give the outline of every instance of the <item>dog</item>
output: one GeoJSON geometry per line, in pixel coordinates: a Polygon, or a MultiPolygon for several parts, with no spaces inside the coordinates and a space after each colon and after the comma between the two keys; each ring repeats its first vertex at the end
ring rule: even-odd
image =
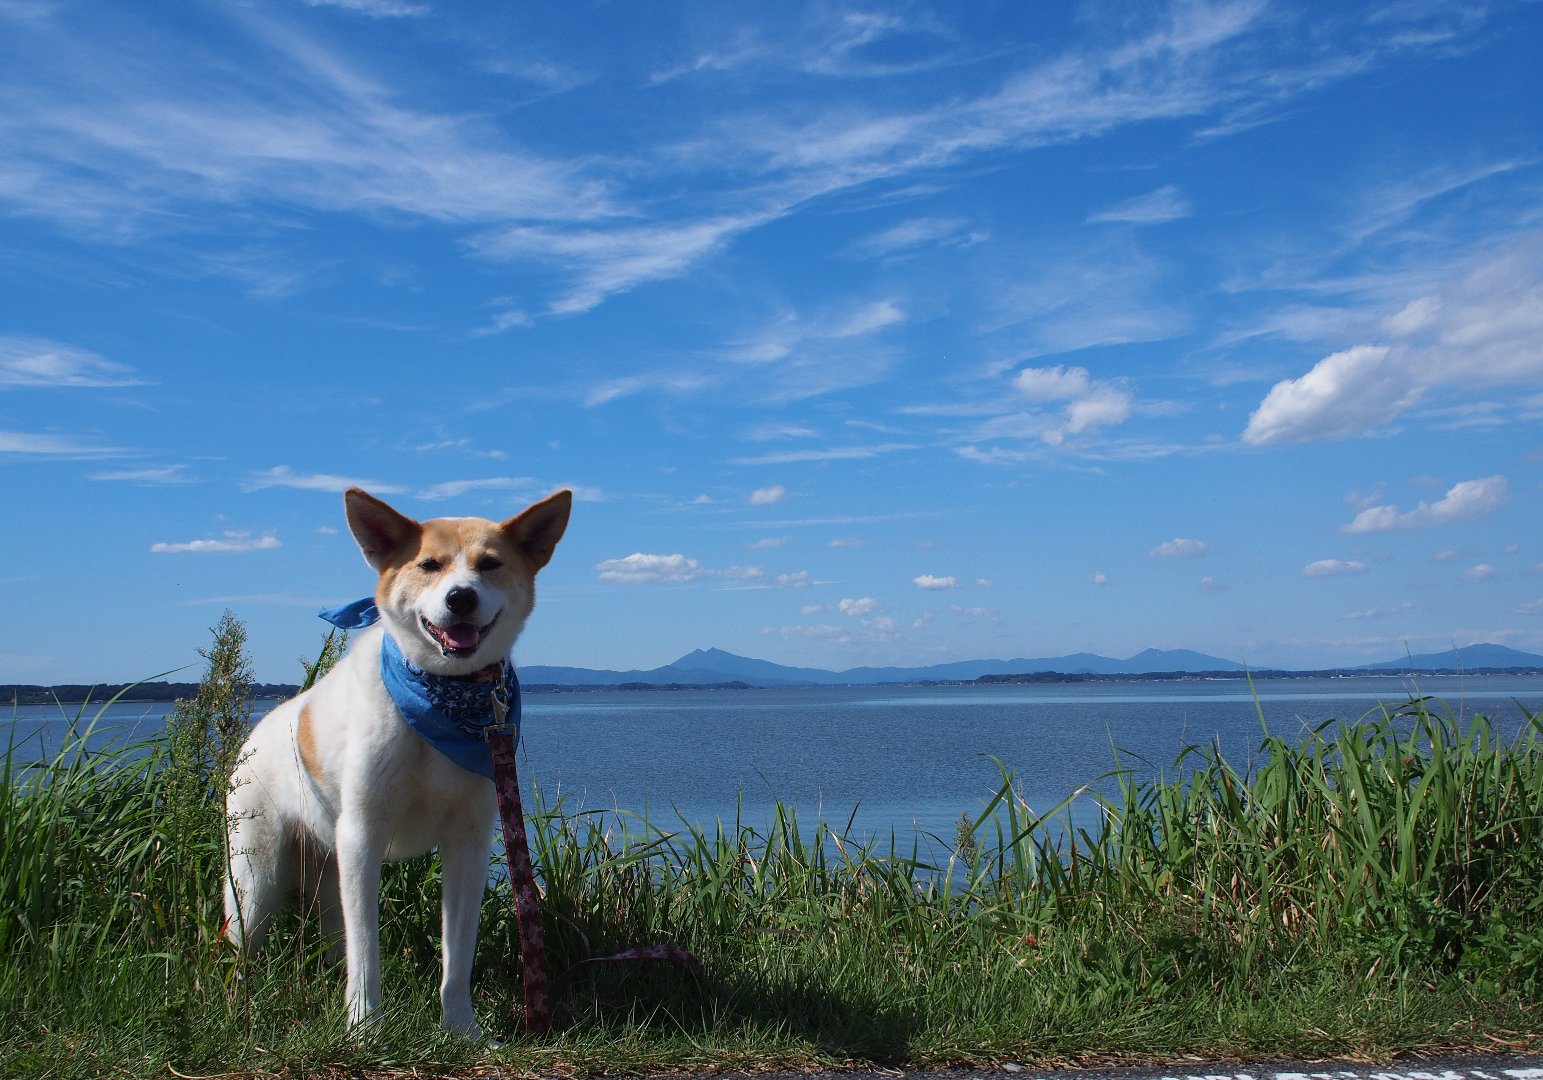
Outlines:
{"type": "MultiPolygon", "coordinates": [[[[324,933],[343,942],[349,1027],[362,1026],[380,1004],[379,894],[383,861],[411,858],[438,847],[443,869],[442,1026],[473,1039],[481,1039],[470,999],[471,972],[495,820],[495,787],[476,761],[455,762],[411,725],[394,687],[392,663],[437,691],[484,693],[511,672],[506,660],[535,603],[535,575],[547,565],[568,524],[573,494],[563,489],[501,523],[478,518],[411,519],[357,487],[344,495],[347,522],[367,562],[379,575],[372,614],[380,623],[361,632],[334,668],[303,693],[275,708],[253,728],[232,776],[227,799],[229,874],[224,887],[225,936],[238,947],[258,947],[275,913],[302,891],[319,906],[324,933]]],[[[487,753],[485,744],[463,742],[462,751],[487,753]]]]}

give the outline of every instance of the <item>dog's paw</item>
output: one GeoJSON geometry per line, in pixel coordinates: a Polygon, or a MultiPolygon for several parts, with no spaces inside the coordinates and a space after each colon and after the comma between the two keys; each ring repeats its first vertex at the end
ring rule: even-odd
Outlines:
{"type": "Polygon", "coordinates": [[[486,1037],[472,1015],[468,1006],[464,1013],[458,1010],[454,1013],[447,1011],[442,1020],[442,1028],[452,1034],[470,1042],[479,1043],[497,1042],[486,1037]]]}

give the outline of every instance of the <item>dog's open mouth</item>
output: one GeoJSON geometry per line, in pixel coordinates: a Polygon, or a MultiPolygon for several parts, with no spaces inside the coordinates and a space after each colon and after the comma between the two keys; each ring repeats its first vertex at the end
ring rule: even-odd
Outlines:
{"type": "Polygon", "coordinates": [[[445,657],[462,658],[472,655],[480,645],[486,635],[499,619],[496,614],[494,619],[484,626],[479,627],[474,624],[465,622],[455,623],[448,626],[440,626],[432,622],[425,617],[420,617],[423,627],[435,639],[445,657]]]}

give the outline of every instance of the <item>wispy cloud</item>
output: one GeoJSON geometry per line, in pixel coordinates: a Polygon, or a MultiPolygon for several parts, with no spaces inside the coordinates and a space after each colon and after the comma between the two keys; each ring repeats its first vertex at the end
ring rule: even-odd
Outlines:
{"type": "Polygon", "coordinates": [[[1088,216],[1089,223],[1118,223],[1144,225],[1159,224],[1187,217],[1193,212],[1189,202],[1173,185],[1167,185],[1150,193],[1127,200],[1088,216]]]}
{"type": "Polygon", "coordinates": [[[928,574],[924,574],[913,578],[912,583],[919,589],[931,591],[953,590],[959,587],[957,576],[940,576],[928,574]]]}
{"type": "Polygon", "coordinates": [[[675,394],[690,393],[715,384],[716,380],[706,373],[690,371],[666,371],[662,370],[619,377],[602,381],[585,392],[582,402],[587,406],[599,406],[649,391],[662,391],[675,394]]]}
{"type": "Polygon", "coordinates": [[[860,238],[849,245],[845,252],[849,257],[861,259],[886,259],[938,247],[969,247],[983,242],[989,237],[985,231],[973,227],[967,219],[953,217],[923,217],[911,219],[860,238]]]}
{"type": "Polygon", "coordinates": [[[267,470],[251,473],[240,485],[244,491],[255,491],[274,487],[326,492],[340,493],[351,487],[359,487],[376,494],[398,494],[408,490],[401,486],[370,479],[322,473],[304,474],[295,472],[288,466],[276,466],[267,470]]]}
{"type": "Polygon", "coordinates": [[[531,477],[490,477],[486,478],[444,481],[419,490],[415,493],[416,497],[427,500],[437,500],[460,497],[470,492],[487,491],[530,490],[534,488],[535,482],[531,477]]]}
{"type": "Polygon", "coordinates": [[[1366,562],[1354,560],[1324,559],[1307,564],[1302,571],[1302,576],[1313,577],[1352,576],[1366,573],[1368,569],[1366,562]]]}
{"type": "Polygon", "coordinates": [[[680,276],[739,235],[779,216],[776,210],[750,210],[743,213],[653,225],[578,229],[524,225],[488,231],[469,242],[473,250],[491,259],[539,258],[567,267],[574,280],[572,287],[548,306],[549,315],[575,315],[592,309],[613,295],[627,292],[643,284],[680,276]]]}
{"type": "Polygon", "coordinates": [[[146,486],[179,485],[199,482],[198,478],[189,474],[187,465],[175,464],[167,466],[121,469],[90,474],[88,478],[95,481],[128,483],[146,486]]]}
{"type": "Polygon", "coordinates": [[[427,15],[431,9],[428,4],[409,2],[409,0],[303,0],[307,5],[313,7],[333,7],[375,18],[409,17],[427,15]]]}
{"type": "MultiPolygon", "coordinates": [[[[158,43],[175,51],[177,63],[140,63],[133,49],[78,33],[65,12],[28,26],[4,53],[15,77],[0,96],[0,137],[13,147],[26,148],[0,183],[0,198],[25,212],[54,219],[76,230],[125,239],[175,220],[182,229],[197,212],[276,201],[323,210],[370,214],[385,212],[449,222],[490,223],[508,219],[579,221],[600,211],[607,201],[599,184],[578,174],[576,166],[522,150],[494,126],[474,118],[411,108],[397,103],[390,79],[366,72],[288,23],[254,9],[223,9],[231,23],[219,51],[191,38],[158,43]],[[282,64],[253,65],[244,62],[253,52],[281,58],[282,64]],[[68,86],[69,94],[44,97],[34,91],[40,86],[68,86]],[[173,204],[179,209],[173,220],[162,215],[173,204]],[[68,74],[57,66],[69,57],[68,74]]],[[[407,14],[412,4],[358,0],[361,12],[407,14]]]]}
{"type": "Polygon", "coordinates": [[[762,465],[845,460],[863,460],[901,451],[915,449],[914,444],[902,443],[887,443],[883,444],[786,451],[731,459],[728,464],[741,465],[762,465]]]}
{"type": "Polygon", "coordinates": [[[150,552],[161,554],[240,554],[275,549],[282,546],[276,535],[270,533],[255,537],[248,532],[230,531],[218,539],[203,539],[179,542],[157,542],[150,547],[150,552]]]}
{"type": "Polygon", "coordinates": [[[145,382],[126,366],[106,359],[91,351],[39,338],[0,335],[0,388],[74,388],[139,386],[145,382]]]}
{"type": "Polygon", "coordinates": [[[0,455],[33,456],[46,458],[75,459],[110,458],[128,456],[134,452],[123,448],[98,445],[70,436],[0,430],[0,455]]]}

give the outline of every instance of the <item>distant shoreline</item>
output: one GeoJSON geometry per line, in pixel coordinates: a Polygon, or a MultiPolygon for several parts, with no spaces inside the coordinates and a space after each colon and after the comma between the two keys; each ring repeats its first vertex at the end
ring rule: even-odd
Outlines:
{"type": "MultiPolygon", "coordinates": [[[[1415,668],[1404,670],[1343,670],[1185,671],[1135,673],[1031,672],[984,675],[974,679],[835,683],[797,682],[755,683],[739,680],[703,683],[627,681],[608,684],[525,683],[522,687],[527,693],[567,693],[789,689],[848,687],[955,686],[1154,682],[1272,681],[1297,679],[1444,678],[1460,676],[1543,677],[1543,667],[1478,667],[1470,669],[1440,668],[1415,668]]],[[[0,705],[63,705],[102,704],[115,698],[123,704],[158,704],[193,698],[199,684],[149,682],[136,684],[61,684],[50,686],[31,684],[0,684],[0,705]]],[[[251,701],[283,701],[299,692],[298,684],[264,684],[254,686],[251,701]]]]}

